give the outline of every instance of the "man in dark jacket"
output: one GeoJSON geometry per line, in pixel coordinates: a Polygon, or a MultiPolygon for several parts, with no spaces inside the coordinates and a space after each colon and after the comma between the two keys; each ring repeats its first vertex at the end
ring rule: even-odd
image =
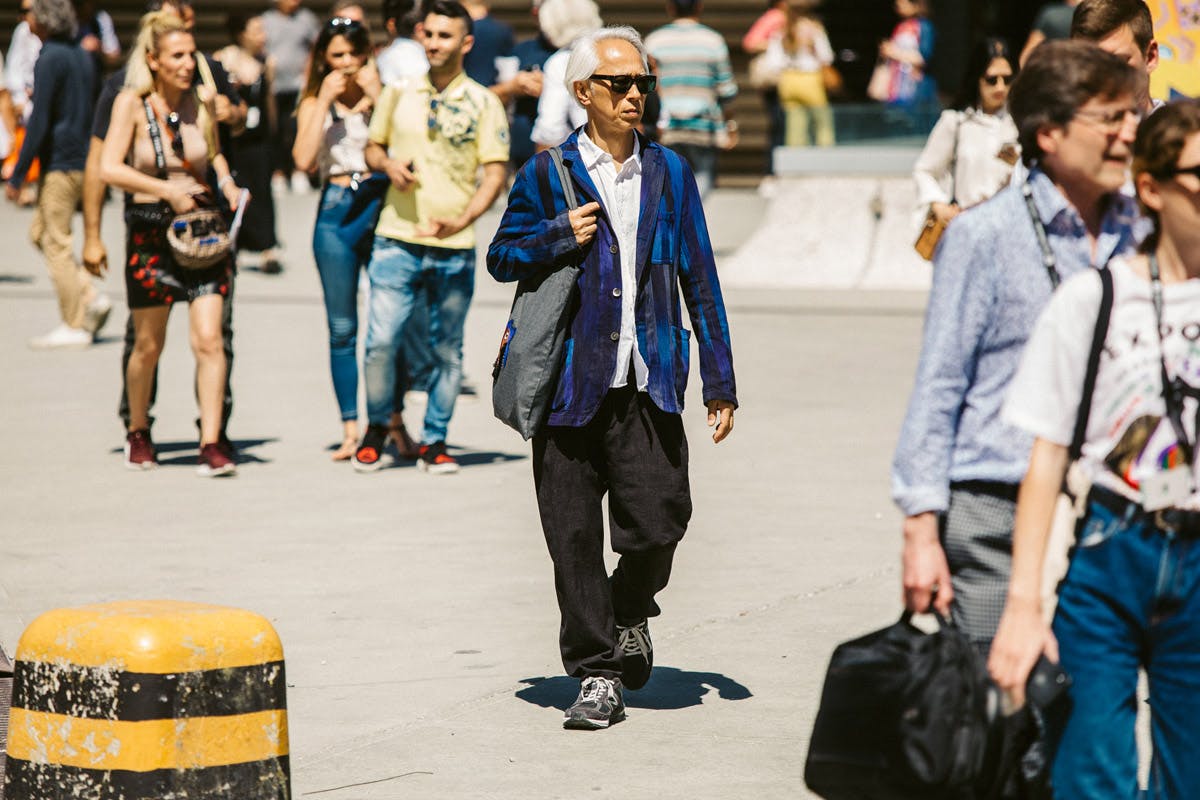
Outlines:
{"type": "Polygon", "coordinates": [[[35,66],[32,110],[21,152],[6,189],[6,196],[15,202],[34,157],[41,159],[43,174],[37,207],[29,234],[33,242],[43,254],[58,297],[61,324],[47,334],[29,341],[35,349],[89,346],[111,309],[111,301],[93,287],[91,279],[75,258],[70,224],[81,197],[96,75],[93,60],[74,41],[78,23],[70,0],[33,0],[31,30],[44,42],[35,66]]]}
{"type": "Polygon", "coordinates": [[[696,179],[681,156],[635,133],[653,85],[642,40],[631,27],[603,28],[576,41],[566,71],[567,86],[588,113],[588,123],[560,147],[581,207],[569,212],[549,152],[532,158],[518,174],[503,220],[488,253],[488,270],[501,282],[536,277],[567,261],[582,261],[579,305],[571,321],[564,361],[546,427],[533,440],[534,479],[543,529],[552,559],[561,617],[560,648],[566,673],[582,680],[580,695],[565,715],[565,728],[602,729],[625,718],[622,688],[638,689],[648,681],[654,658],[646,620],[660,613],[653,596],[667,585],[676,546],[692,514],[682,417],[691,334],[681,326],[680,288],[688,309],[697,342],[708,422],[718,443],[732,430],[736,396],[729,331],[696,179]],[[611,543],[622,558],[611,578],[604,567],[602,498],[608,493],[611,543]]]}

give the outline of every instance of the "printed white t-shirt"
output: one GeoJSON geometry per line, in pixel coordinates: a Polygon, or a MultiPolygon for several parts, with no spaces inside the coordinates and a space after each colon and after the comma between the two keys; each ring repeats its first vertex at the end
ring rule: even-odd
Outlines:
{"type": "MultiPolygon", "coordinates": [[[[1099,365],[1091,411],[1080,461],[1093,483],[1140,502],[1140,485],[1148,476],[1184,462],[1172,425],[1166,416],[1160,377],[1160,343],[1156,334],[1151,284],[1143,269],[1139,272],[1134,259],[1114,259],[1109,266],[1114,279],[1114,302],[1109,329],[1099,365]]],[[[1069,447],[1073,436],[1091,342],[1101,299],[1099,274],[1090,269],[1067,280],[1050,300],[1028,341],[1020,366],[1010,385],[1003,410],[1004,421],[1049,442],[1069,447]]],[[[1200,280],[1163,284],[1163,338],[1168,374],[1200,388],[1200,280]]],[[[1196,401],[1186,397],[1181,418],[1188,436],[1195,438],[1196,401]]],[[[1193,493],[1179,508],[1200,509],[1200,493],[1193,493]]]]}

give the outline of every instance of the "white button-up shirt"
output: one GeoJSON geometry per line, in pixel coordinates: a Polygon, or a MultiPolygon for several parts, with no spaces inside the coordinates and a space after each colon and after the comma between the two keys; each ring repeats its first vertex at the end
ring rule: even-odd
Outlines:
{"type": "Polygon", "coordinates": [[[600,193],[600,198],[614,229],[619,249],[622,285],[612,293],[621,300],[621,315],[616,366],[611,385],[615,388],[627,385],[630,360],[632,357],[638,390],[645,392],[648,380],[648,369],[636,345],[635,307],[636,295],[636,263],[637,232],[640,215],[642,172],[640,146],[635,137],[633,154],[623,164],[617,165],[611,154],[601,149],[582,131],[578,137],[579,151],[589,175],[600,193]]]}

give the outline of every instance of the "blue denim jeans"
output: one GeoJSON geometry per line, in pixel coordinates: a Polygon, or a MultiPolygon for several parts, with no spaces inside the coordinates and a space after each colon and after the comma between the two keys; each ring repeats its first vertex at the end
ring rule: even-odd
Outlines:
{"type": "MultiPolygon", "coordinates": [[[[357,419],[358,386],[357,343],[358,321],[358,287],[360,270],[367,266],[371,253],[375,227],[382,203],[383,193],[363,183],[358,191],[328,183],[322,191],[313,236],[313,251],[322,286],[329,331],[330,367],[336,399],[343,422],[357,419]]],[[[410,369],[407,356],[427,348],[423,331],[425,315],[417,315],[406,329],[405,346],[398,349],[396,367],[395,411],[401,411],[410,369]]]]}
{"type": "Polygon", "coordinates": [[[429,340],[433,350],[434,362],[428,389],[428,399],[421,444],[430,444],[444,440],[462,382],[462,357],[463,327],[474,289],[475,250],[438,248],[407,243],[380,236],[375,241],[368,269],[371,287],[364,366],[369,423],[383,426],[389,419],[395,392],[395,357],[400,344],[400,335],[416,304],[423,303],[429,312],[429,340]]]}
{"type": "Polygon", "coordinates": [[[1200,760],[1194,755],[1200,740],[1200,539],[1183,538],[1155,527],[1151,518],[1134,505],[1121,515],[1092,501],[1060,593],[1053,629],[1059,643],[1062,664],[1073,680],[1070,715],[1058,738],[1052,776],[1056,800],[1138,798],[1135,734],[1136,692],[1139,665],[1148,672],[1151,708],[1153,752],[1147,798],[1178,800],[1200,797],[1200,760]]]}

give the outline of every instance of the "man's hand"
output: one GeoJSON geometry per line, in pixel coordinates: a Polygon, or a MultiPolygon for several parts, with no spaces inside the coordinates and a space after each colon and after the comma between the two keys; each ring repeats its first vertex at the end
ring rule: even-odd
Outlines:
{"type": "Polygon", "coordinates": [[[394,186],[401,192],[409,191],[419,185],[419,180],[416,175],[415,165],[411,161],[406,165],[395,159],[389,159],[385,165],[385,171],[394,186]]]}
{"type": "Polygon", "coordinates": [[[216,94],[213,100],[214,106],[214,118],[219,123],[230,124],[234,118],[235,107],[225,95],[220,94],[216,94]]]}
{"type": "Polygon", "coordinates": [[[597,215],[600,209],[599,203],[591,202],[569,212],[568,216],[577,244],[582,247],[593,240],[597,231],[597,215]]]}
{"type": "Polygon", "coordinates": [[[445,239],[463,230],[469,224],[461,217],[452,220],[432,219],[424,226],[416,230],[417,235],[426,238],[445,239]]]}
{"type": "Polygon", "coordinates": [[[712,438],[715,443],[720,443],[732,432],[734,421],[734,404],[725,400],[712,400],[706,404],[708,409],[707,420],[708,427],[716,427],[712,438]]]}
{"type": "Polygon", "coordinates": [[[10,183],[5,183],[5,198],[12,202],[17,202],[20,195],[20,189],[14,186],[10,183]]]}
{"type": "Polygon", "coordinates": [[[106,249],[102,239],[98,237],[85,237],[82,252],[84,268],[95,277],[103,277],[108,267],[106,249]]]}
{"type": "Polygon", "coordinates": [[[953,594],[950,572],[946,556],[939,539],[937,514],[932,511],[906,517],[903,528],[904,540],[902,560],[904,603],[907,609],[917,614],[928,611],[936,590],[935,609],[944,616],[949,615],[953,594]]]}
{"type": "Polygon", "coordinates": [[[101,46],[101,40],[94,34],[87,34],[78,41],[78,46],[85,51],[91,53],[96,53],[100,52],[101,46]]]}
{"type": "Polygon", "coordinates": [[[515,87],[517,92],[523,96],[533,98],[540,97],[543,90],[543,83],[544,79],[543,74],[540,70],[526,70],[518,73],[515,79],[515,87]]]}

